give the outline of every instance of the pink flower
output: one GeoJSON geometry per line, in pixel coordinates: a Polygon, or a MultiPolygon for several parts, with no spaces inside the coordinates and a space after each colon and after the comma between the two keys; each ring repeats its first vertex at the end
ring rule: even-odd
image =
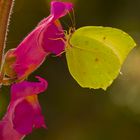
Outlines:
{"type": "Polygon", "coordinates": [[[31,133],[33,128],[38,128],[42,127],[46,128],[43,115],[41,113],[41,109],[40,105],[38,101],[37,94],[38,94],[45,91],[48,85],[48,83],[43,79],[39,77],[37,77],[39,81],[40,82],[32,82],[24,81],[20,83],[14,84],[12,85],[11,90],[11,100],[6,114],[0,122],[0,140],[19,140],[23,138],[26,135],[30,133],[31,133]]]}
{"type": "Polygon", "coordinates": [[[71,3],[65,2],[52,1],[51,4],[51,11],[50,16],[49,16],[41,21],[35,29],[23,40],[17,48],[8,51],[5,57],[5,62],[3,70],[5,75],[6,75],[11,78],[24,79],[32,72],[36,69],[42,64],[48,54],[52,53],[57,55],[64,51],[65,47],[65,44],[63,40],[65,40],[64,32],[61,25],[58,19],[64,16],[71,10],[73,6],[71,3]]]}

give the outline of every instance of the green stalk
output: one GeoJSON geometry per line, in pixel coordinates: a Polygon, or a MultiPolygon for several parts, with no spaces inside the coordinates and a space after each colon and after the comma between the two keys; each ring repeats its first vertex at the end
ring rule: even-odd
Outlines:
{"type": "Polygon", "coordinates": [[[4,76],[2,72],[4,59],[4,50],[6,46],[6,41],[7,37],[8,27],[10,19],[11,12],[13,7],[14,0],[0,0],[0,87],[1,85],[3,80],[3,76],[4,76]]]}
{"type": "Polygon", "coordinates": [[[7,35],[8,27],[10,19],[10,17],[14,1],[15,0],[0,0],[0,71],[1,71],[3,63],[3,59],[4,51],[6,44],[7,35]]]}

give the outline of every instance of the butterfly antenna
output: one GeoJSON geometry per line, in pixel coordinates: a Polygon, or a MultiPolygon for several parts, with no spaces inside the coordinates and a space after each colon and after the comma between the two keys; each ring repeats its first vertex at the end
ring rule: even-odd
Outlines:
{"type": "MultiPolygon", "coordinates": [[[[65,25],[67,29],[68,29],[72,28],[63,20],[61,20],[64,25],[65,25]]],[[[68,32],[65,32],[67,30],[63,30],[66,34],[68,32]]]]}
{"type": "Polygon", "coordinates": [[[76,21],[74,9],[72,7],[72,12],[73,20],[74,28],[76,25],[76,21]]]}
{"type": "Polygon", "coordinates": [[[69,15],[72,26],[73,29],[75,27],[74,23],[73,16],[71,16],[71,14],[68,10],[68,15],[69,15]]]}

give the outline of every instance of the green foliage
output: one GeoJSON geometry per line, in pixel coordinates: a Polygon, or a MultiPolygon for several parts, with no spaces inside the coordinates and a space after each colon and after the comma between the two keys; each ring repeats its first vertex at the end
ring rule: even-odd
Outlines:
{"type": "Polygon", "coordinates": [[[80,86],[90,88],[96,89],[101,88],[105,90],[109,86],[110,86],[113,81],[118,75],[120,71],[122,65],[125,59],[128,54],[132,49],[136,45],[134,41],[129,35],[122,31],[121,30],[109,27],[105,27],[87,26],[88,27],[83,27],[75,31],[70,39],[70,41],[66,49],[66,57],[70,73],[79,84],[80,86]]]}

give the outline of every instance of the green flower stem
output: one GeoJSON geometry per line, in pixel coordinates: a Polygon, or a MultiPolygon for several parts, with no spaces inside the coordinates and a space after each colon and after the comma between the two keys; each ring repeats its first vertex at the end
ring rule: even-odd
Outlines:
{"type": "Polygon", "coordinates": [[[2,68],[3,56],[4,51],[6,43],[6,40],[8,28],[10,16],[12,9],[14,1],[15,0],[0,0],[0,68],[2,68]]]}

